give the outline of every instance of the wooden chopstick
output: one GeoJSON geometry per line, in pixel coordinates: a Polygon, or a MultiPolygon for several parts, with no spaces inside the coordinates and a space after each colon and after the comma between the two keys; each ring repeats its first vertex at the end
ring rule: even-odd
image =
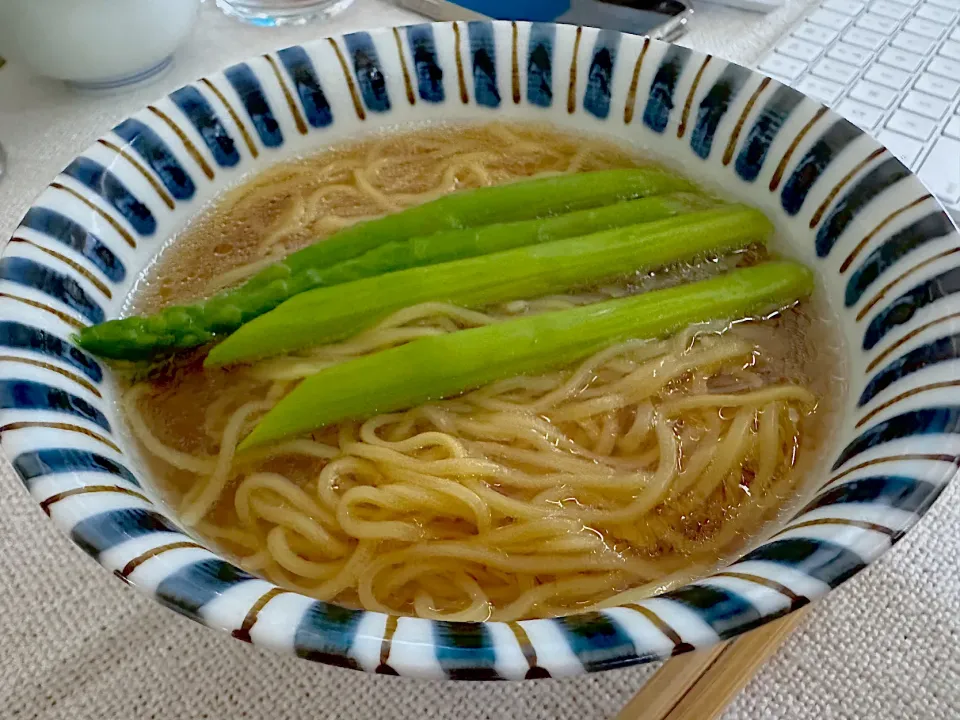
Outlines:
{"type": "Polygon", "coordinates": [[[786,637],[806,617],[806,608],[760,627],[727,643],[669,659],[619,713],[613,720],[715,720],[739,691],[746,685],[758,669],[778,648],[786,637]]]}

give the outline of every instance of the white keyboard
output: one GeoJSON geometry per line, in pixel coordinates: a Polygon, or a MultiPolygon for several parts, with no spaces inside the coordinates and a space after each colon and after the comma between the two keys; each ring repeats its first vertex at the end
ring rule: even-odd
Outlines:
{"type": "Polygon", "coordinates": [[[960,219],[960,28],[960,0],[823,0],[817,8],[775,44],[773,49],[757,64],[759,70],[819,100],[875,136],[917,175],[951,212],[955,219],[960,219]]]}

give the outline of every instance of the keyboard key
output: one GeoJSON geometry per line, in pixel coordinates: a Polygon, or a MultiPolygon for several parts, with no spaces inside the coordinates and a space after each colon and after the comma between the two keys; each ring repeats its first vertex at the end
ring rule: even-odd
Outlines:
{"type": "MultiPolygon", "coordinates": [[[[949,108],[948,103],[940,99],[918,91],[912,91],[905,97],[901,103],[901,107],[919,114],[934,120],[938,120],[945,115],[949,108]]],[[[957,162],[960,163],[960,157],[957,162]]]]}
{"type": "Polygon", "coordinates": [[[927,67],[929,72],[952,79],[960,78],[960,61],[956,61],[945,58],[941,56],[937,56],[931,60],[927,67]]]}
{"type": "Polygon", "coordinates": [[[847,84],[857,76],[857,69],[848,65],[829,59],[823,59],[812,68],[811,72],[820,77],[843,84],[847,84]]]}
{"type": "MultiPolygon", "coordinates": [[[[847,119],[863,129],[869,131],[876,127],[883,115],[883,111],[865,104],[846,98],[836,109],[839,113],[847,119]]],[[[955,118],[960,122],[960,117],[955,118]]]]}
{"type": "Polygon", "coordinates": [[[837,44],[827,50],[827,56],[847,64],[862,67],[871,57],[870,53],[863,49],[839,41],[837,44]]]}
{"type": "Polygon", "coordinates": [[[877,0],[870,4],[870,12],[874,13],[899,21],[904,19],[910,12],[910,8],[895,2],[890,2],[887,0],[877,0]]]}
{"type": "Polygon", "coordinates": [[[861,101],[882,109],[890,107],[896,99],[898,94],[892,90],[873,83],[862,80],[853,87],[849,94],[851,98],[861,101]]]}
{"type": "Polygon", "coordinates": [[[901,32],[894,36],[890,43],[894,47],[914,53],[923,55],[928,54],[934,45],[934,41],[925,37],[905,32],[901,32]]]}
{"type": "Polygon", "coordinates": [[[856,20],[856,26],[870,31],[874,31],[886,35],[890,35],[897,29],[899,25],[898,21],[869,12],[868,12],[856,20]]]}
{"type": "Polygon", "coordinates": [[[943,201],[952,204],[960,201],[960,141],[946,137],[940,137],[918,171],[918,177],[933,193],[943,201]]]}
{"type": "Polygon", "coordinates": [[[930,0],[933,4],[955,10],[960,10],[960,0],[930,0]]]}
{"type": "Polygon", "coordinates": [[[823,8],[844,14],[852,17],[858,15],[864,8],[864,4],[855,0],[826,0],[822,4],[823,8]]]}
{"type": "Polygon", "coordinates": [[[923,148],[923,144],[913,139],[896,132],[889,130],[883,130],[877,137],[878,141],[882,144],[895,156],[906,165],[910,166],[916,159],[923,148]]]}
{"type": "Polygon", "coordinates": [[[950,119],[944,129],[944,134],[951,137],[960,139],[960,116],[954,115],[950,119]]]}
{"type": "Polygon", "coordinates": [[[783,78],[787,80],[794,80],[800,76],[806,68],[807,64],[803,62],[774,52],[768,55],[758,67],[763,72],[783,78]]]}
{"type": "Polygon", "coordinates": [[[915,17],[926,19],[937,23],[948,24],[952,24],[956,14],[954,11],[936,6],[928,2],[921,5],[915,12],[915,17]]]}
{"type": "Polygon", "coordinates": [[[929,119],[908,111],[900,109],[894,112],[892,116],[886,121],[886,127],[921,141],[929,139],[936,127],[936,123],[929,119]]]}
{"type": "Polygon", "coordinates": [[[915,72],[919,67],[924,58],[917,54],[898,49],[888,48],[879,56],[878,60],[883,64],[909,72],[915,72]]]}
{"type": "Polygon", "coordinates": [[[925,73],[916,81],[915,88],[924,92],[949,101],[953,99],[960,91],[960,83],[953,80],[930,74],[925,73]]]}
{"type": "Polygon", "coordinates": [[[837,30],[843,30],[852,20],[846,15],[820,8],[805,19],[817,25],[837,30]]]}
{"type": "Polygon", "coordinates": [[[960,60],[960,42],[956,42],[947,40],[949,41],[944,42],[938,51],[939,54],[951,59],[960,60]]]}
{"type": "Polygon", "coordinates": [[[825,46],[837,38],[837,32],[828,28],[822,27],[808,22],[804,22],[793,31],[792,35],[799,38],[812,42],[821,46],[825,46]]]}
{"type": "Polygon", "coordinates": [[[884,43],[885,39],[885,35],[855,27],[848,30],[843,36],[843,40],[854,45],[865,48],[869,50],[878,50],[884,43]]]}
{"type": "Polygon", "coordinates": [[[910,73],[881,64],[876,63],[868,69],[864,75],[864,79],[898,90],[903,89],[912,77],[910,73]]]}
{"type": "Polygon", "coordinates": [[[801,92],[828,105],[834,102],[839,96],[843,89],[842,85],[823,79],[807,75],[800,83],[794,87],[801,92]]]}
{"type": "Polygon", "coordinates": [[[938,24],[924,19],[912,18],[905,24],[904,29],[909,32],[933,39],[939,38],[943,30],[938,24]]]}
{"type": "Polygon", "coordinates": [[[960,42],[960,28],[958,28],[953,30],[950,36],[950,39],[956,41],[960,42]]]}
{"type": "Polygon", "coordinates": [[[821,48],[813,44],[797,38],[789,37],[776,47],[776,51],[781,54],[794,58],[806,61],[812,61],[820,54],[821,48]]]}

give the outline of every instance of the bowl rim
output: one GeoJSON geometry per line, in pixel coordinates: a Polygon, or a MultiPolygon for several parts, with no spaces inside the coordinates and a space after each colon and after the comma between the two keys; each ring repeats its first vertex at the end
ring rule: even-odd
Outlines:
{"type": "MultiPolygon", "coordinates": [[[[433,678],[470,679],[539,678],[617,668],[660,659],[726,640],[798,609],[859,573],[890,547],[925,513],[949,482],[947,478],[917,505],[910,521],[888,533],[887,542],[864,547],[859,556],[834,558],[843,565],[825,582],[810,584],[801,594],[764,575],[731,570],[742,558],[717,573],[655,598],[599,611],[549,619],[475,623],[436,621],[345,608],[315,600],[249,575],[204,548],[198,556],[232,590],[235,582],[245,586],[249,602],[240,624],[201,617],[195,606],[158,595],[156,589],[130,580],[128,572],[113,571],[121,579],[191,619],[227,630],[238,639],[329,664],[379,673],[433,678]],[[542,659],[555,652],[564,658],[547,671],[542,659]],[[743,591],[743,583],[757,584],[763,597],[743,591]],[[504,671],[502,652],[511,657],[510,671],[504,671]],[[262,622],[268,605],[273,606],[267,622],[262,622]],[[742,599],[750,608],[732,607],[742,599]],[[358,660],[358,653],[380,662],[358,660]],[[300,642],[293,635],[302,631],[306,633],[300,642]],[[780,595],[779,602],[771,602],[769,595],[780,595]],[[398,664],[393,653],[403,656],[398,664]]],[[[364,35],[383,42],[400,42],[398,28],[386,27],[316,39],[293,48],[313,48],[324,42],[345,42],[345,38],[364,35]]],[[[615,33],[623,42],[643,43],[662,55],[676,46],[653,39],[615,33]]],[[[532,24],[494,21],[478,23],[496,29],[531,29],[532,24]]],[[[401,27],[431,28],[431,32],[461,27],[466,23],[424,23],[401,27]]],[[[786,521],[774,539],[789,531],[809,506],[786,521]]],[[[71,524],[51,516],[58,528],[77,542],[71,524]]],[[[707,64],[710,56],[684,48],[680,51],[707,64]]],[[[837,480],[836,471],[845,466],[838,461],[822,489],[837,480]]],[[[16,473],[28,484],[28,473],[11,457],[16,473]]],[[[763,77],[763,73],[744,67],[750,77],[763,77]]],[[[839,120],[839,116],[822,107],[820,113],[839,120]]],[[[50,516],[49,499],[40,504],[50,516]]],[[[785,88],[775,80],[767,80],[772,87],[785,88]]],[[[206,79],[222,77],[223,71],[209,75],[206,79]]],[[[186,593],[195,578],[183,585],[186,593]]],[[[176,525],[162,529],[180,532],[176,525]]],[[[542,22],[543,27],[565,27],[542,22]]],[[[169,95],[153,103],[160,106],[169,95]]],[[[96,558],[106,566],[102,554],[96,558]]]]}

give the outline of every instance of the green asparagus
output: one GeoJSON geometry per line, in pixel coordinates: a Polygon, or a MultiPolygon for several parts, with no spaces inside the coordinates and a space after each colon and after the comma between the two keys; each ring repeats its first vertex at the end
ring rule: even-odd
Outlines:
{"type": "Polygon", "coordinates": [[[342,339],[373,324],[395,310],[429,301],[445,301],[469,307],[479,307],[493,303],[544,295],[666,265],[712,251],[730,251],[767,238],[773,228],[763,213],[745,206],[733,205],[662,220],[455,261],[401,271],[299,294],[279,307],[249,323],[212,349],[205,363],[209,367],[245,362],[342,339]]]}
{"type": "Polygon", "coordinates": [[[708,208],[719,204],[705,197],[687,193],[673,193],[614,204],[599,208],[569,213],[548,218],[497,224],[474,228],[448,231],[402,241],[389,242],[356,258],[339,263],[319,272],[317,287],[327,287],[400,270],[473,257],[549,241],[594,233],[604,230],[652,221],[708,208]]]}
{"type": "Polygon", "coordinates": [[[275,406],[239,446],[241,450],[313,430],[347,419],[360,419],[375,414],[408,408],[428,401],[449,397],[503,378],[543,372],[574,362],[614,343],[629,339],[667,336],[694,323],[743,317],[784,307],[812,292],[813,274],[803,266],[789,262],[770,262],[698,282],[567,310],[542,314],[439,336],[428,337],[332,366],[305,380],[275,406]]]}
{"type": "MultiPolygon", "coordinates": [[[[174,306],[148,317],[138,316],[110,321],[81,330],[75,339],[84,348],[103,357],[132,360],[147,358],[162,352],[199,346],[228,333],[301,292],[325,285],[323,271],[333,265],[356,258],[389,242],[397,242],[441,232],[537,218],[602,206],[628,199],[695,189],[686,179],[656,168],[634,168],[534,179],[510,184],[454,193],[386,217],[352,226],[301,250],[254,275],[241,286],[192,305],[174,306]]],[[[392,249],[376,259],[382,272],[398,269],[390,266],[392,249]]],[[[396,255],[401,260],[409,256],[401,251],[396,255]]]]}

